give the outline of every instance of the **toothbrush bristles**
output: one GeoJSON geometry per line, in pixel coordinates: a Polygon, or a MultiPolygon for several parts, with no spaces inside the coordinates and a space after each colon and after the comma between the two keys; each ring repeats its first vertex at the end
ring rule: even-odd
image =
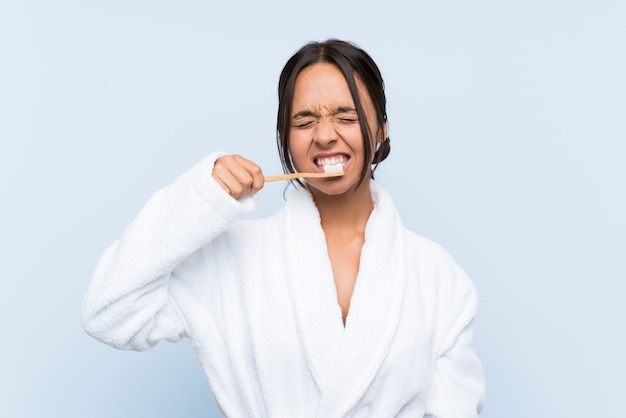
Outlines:
{"type": "Polygon", "coordinates": [[[336,173],[343,172],[343,164],[341,163],[335,163],[337,164],[332,164],[324,165],[324,173],[336,173]]]}

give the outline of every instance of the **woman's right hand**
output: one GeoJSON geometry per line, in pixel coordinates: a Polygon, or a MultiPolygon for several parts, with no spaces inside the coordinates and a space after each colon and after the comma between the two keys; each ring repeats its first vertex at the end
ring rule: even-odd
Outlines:
{"type": "Polygon", "coordinates": [[[234,154],[220,157],[214,164],[212,176],[222,188],[234,198],[237,199],[257,193],[264,186],[264,176],[260,167],[253,162],[244,158],[239,155],[234,154]]]}

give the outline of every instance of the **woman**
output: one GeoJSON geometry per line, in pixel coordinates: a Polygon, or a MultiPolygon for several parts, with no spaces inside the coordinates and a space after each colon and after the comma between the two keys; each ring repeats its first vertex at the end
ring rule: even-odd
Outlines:
{"type": "Polygon", "coordinates": [[[441,247],[403,228],[389,195],[373,179],[373,169],[389,154],[384,88],[378,68],[366,52],[348,43],[334,40],[306,45],[287,62],[279,80],[278,146],[285,171],[323,172],[325,166],[341,164],[343,176],[301,180],[282,210],[268,219],[236,221],[253,209],[254,195],[265,185],[262,170],[254,163],[238,155],[213,154],[152,197],[121,238],[106,251],[98,265],[83,304],[82,320],[87,333],[119,349],[145,350],[161,340],[177,341],[184,337],[190,338],[222,413],[234,417],[476,417],[481,410],[484,387],[482,369],[473,349],[473,323],[477,301],[473,284],[441,247]]]}

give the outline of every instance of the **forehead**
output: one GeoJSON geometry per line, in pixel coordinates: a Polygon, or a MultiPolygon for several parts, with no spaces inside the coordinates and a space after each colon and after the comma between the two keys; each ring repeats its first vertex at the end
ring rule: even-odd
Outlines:
{"type": "MultiPolygon", "coordinates": [[[[346,79],[341,71],[336,65],[328,63],[317,63],[303,69],[298,75],[295,82],[293,96],[293,110],[296,112],[302,109],[295,109],[305,107],[334,106],[344,106],[349,105],[354,106],[354,102],[346,79]]],[[[369,98],[367,92],[359,78],[358,74],[354,74],[361,101],[368,101],[369,98]]]]}

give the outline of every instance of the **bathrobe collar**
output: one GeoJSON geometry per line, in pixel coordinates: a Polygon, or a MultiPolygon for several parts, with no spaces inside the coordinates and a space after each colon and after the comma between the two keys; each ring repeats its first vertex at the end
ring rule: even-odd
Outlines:
{"type": "Polygon", "coordinates": [[[290,287],[298,329],[308,364],[322,395],[316,416],[323,417],[343,416],[348,413],[363,395],[374,378],[388,351],[398,325],[406,276],[404,255],[403,228],[390,196],[375,181],[370,182],[374,207],[365,229],[365,239],[361,254],[359,271],[344,329],[325,239],[319,213],[310,192],[298,189],[291,194],[285,208],[285,239],[290,287]]]}

